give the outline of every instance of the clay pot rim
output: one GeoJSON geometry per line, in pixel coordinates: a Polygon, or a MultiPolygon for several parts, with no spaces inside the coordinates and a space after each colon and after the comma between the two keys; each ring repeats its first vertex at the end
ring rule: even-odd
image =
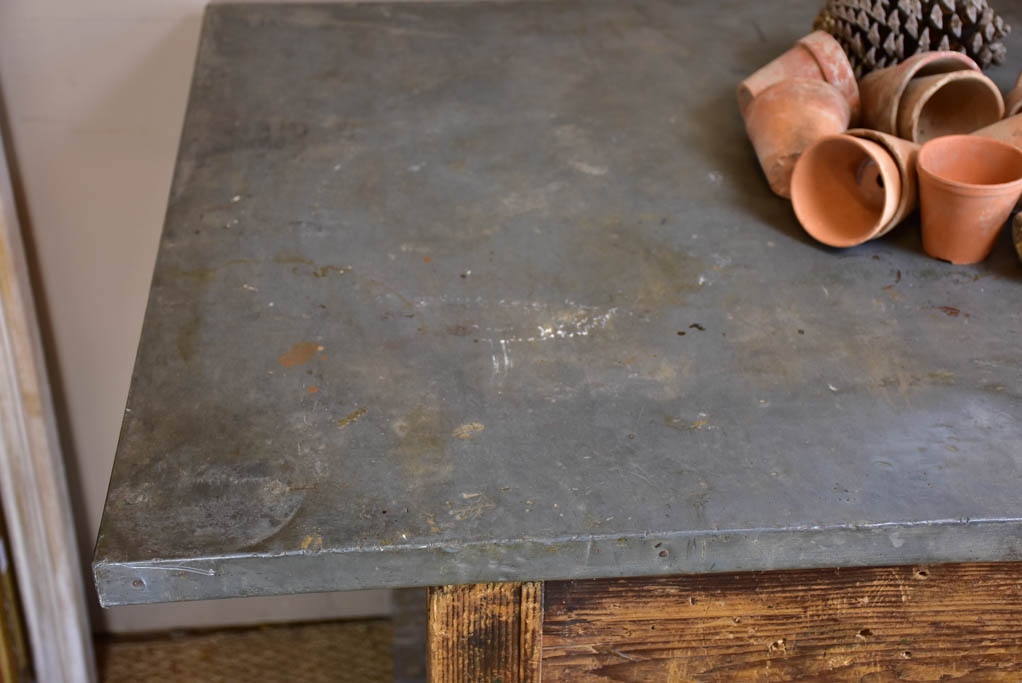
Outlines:
{"type": "MultiPolygon", "coordinates": [[[[947,60],[950,66],[954,66],[953,62],[959,64],[962,68],[953,68],[935,73],[949,73],[957,71],[969,70],[981,72],[980,68],[974,60],[963,53],[952,51],[927,51],[909,58],[900,64],[886,68],[895,69],[901,67],[904,71],[897,88],[890,94],[898,106],[892,107],[888,120],[882,121],[882,125],[887,126],[890,130],[880,129],[884,132],[897,135],[898,120],[898,113],[903,95],[909,81],[916,77],[920,71],[927,67],[933,67],[939,62],[947,60]]],[[[862,80],[868,80],[871,76],[887,71],[883,69],[864,76],[862,80]]]]}
{"type": "Polygon", "coordinates": [[[1005,116],[1005,103],[1003,95],[995,83],[981,71],[961,70],[914,77],[907,82],[902,90],[901,103],[904,104],[904,93],[908,88],[910,81],[919,78],[933,78],[937,79],[928,94],[916,101],[909,112],[904,112],[899,108],[897,115],[899,137],[915,142],[919,118],[923,110],[934,96],[949,83],[968,80],[983,85],[987,92],[993,95],[999,105],[997,118],[995,122],[1002,120],[1005,116]],[[910,121],[915,121],[911,131],[901,131],[901,121],[903,114],[908,116],[910,121]],[[911,137],[906,137],[901,134],[906,132],[911,133],[911,137]]]}
{"type": "MultiPolygon", "coordinates": [[[[854,128],[845,131],[845,134],[862,139],[868,140],[883,147],[889,154],[897,160],[900,155],[900,151],[891,146],[889,142],[884,136],[894,137],[909,145],[915,145],[915,151],[911,156],[918,155],[920,144],[897,136],[866,128],[854,128]]],[[[899,170],[901,174],[903,184],[910,180],[910,170],[906,167],[904,168],[899,165],[899,170]]]]}
{"type": "Polygon", "coordinates": [[[899,225],[910,213],[918,208],[918,186],[916,170],[916,160],[920,145],[912,141],[903,139],[888,133],[865,128],[855,128],[844,132],[848,135],[867,140],[879,145],[887,151],[897,164],[902,188],[901,197],[895,216],[896,220],[892,219],[892,223],[883,234],[889,232],[899,225]],[[889,138],[894,138],[906,145],[915,147],[910,151],[894,146],[889,138]]]}
{"type": "Polygon", "coordinates": [[[752,102],[763,92],[779,82],[794,77],[787,74],[769,83],[755,92],[753,86],[762,85],[760,73],[767,69],[777,62],[786,61],[800,61],[792,53],[796,53],[801,57],[811,62],[817,73],[815,77],[803,76],[807,78],[815,78],[819,80],[826,80],[826,76],[821,67],[817,56],[800,39],[784,52],[757,69],[740,81],[736,89],[739,111],[744,119],[752,102]],[[759,75],[760,80],[756,80],[759,75]]]}
{"type": "Polygon", "coordinates": [[[1022,173],[1014,180],[1003,183],[991,184],[985,184],[967,183],[946,178],[926,168],[925,153],[936,144],[947,143],[955,141],[976,145],[989,145],[998,146],[1022,159],[1022,150],[1008,143],[991,138],[969,135],[950,135],[935,138],[922,145],[917,156],[917,171],[920,175],[954,193],[964,195],[977,196],[1001,194],[1015,186],[1022,187],[1022,173]]]}
{"type": "MultiPolygon", "coordinates": [[[[884,187],[884,206],[870,230],[847,240],[823,239],[807,226],[800,213],[801,202],[792,198],[792,205],[800,224],[808,235],[820,243],[834,248],[847,248],[857,246],[881,236],[891,229],[890,223],[899,210],[901,192],[892,193],[889,186],[884,187]]],[[[814,150],[826,144],[838,142],[856,147],[872,159],[876,155],[876,150],[891,157],[897,169],[900,184],[902,174],[893,154],[882,144],[868,139],[854,136],[846,132],[826,136],[816,141],[804,151],[800,161],[810,156],[814,150]]],[[[796,185],[793,176],[792,187],[796,185]]],[[[796,174],[800,165],[796,165],[796,174]]]]}
{"type": "Polygon", "coordinates": [[[851,113],[853,119],[857,119],[861,112],[861,101],[856,77],[850,61],[840,43],[828,32],[821,30],[816,30],[799,39],[797,43],[806,49],[812,56],[826,81],[836,88],[848,101],[851,113]],[[834,54],[840,55],[841,59],[827,59],[828,55],[825,46],[831,47],[834,54]]]}

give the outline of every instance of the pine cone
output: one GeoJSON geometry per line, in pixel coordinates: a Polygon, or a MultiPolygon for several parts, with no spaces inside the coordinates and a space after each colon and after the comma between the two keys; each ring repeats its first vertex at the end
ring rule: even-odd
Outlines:
{"type": "Polygon", "coordinates": [[[838,40],[848,55],[858,78],[874,70],[894,65],[917,53],[934,50],[951,50],[961,52],[973,58],[983,69],[1003,62],[1006,52],[1002,39],[1010,32],[1010,27],[989,5],[987,0],[828,0],[814,22],[814,28],[825,30],[838,40]]]}

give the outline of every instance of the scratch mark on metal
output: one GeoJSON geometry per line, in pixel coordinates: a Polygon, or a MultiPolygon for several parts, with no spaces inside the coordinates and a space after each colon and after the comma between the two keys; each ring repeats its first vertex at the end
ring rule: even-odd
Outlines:
{"type": "Polygon", "coordinates": [[[504,366],[503,364],[504,374],[506,375],[508,371],[512,366],[512,361],[511,361],[508,349],[508,344],[507,340],[501,339],[500,343],[503,355],[504,366]]]}
{"type": "Polygon", "coordinates": [[[500,366],[494,347],[493,340],[488,340],[491,348],[491,357],[493,368],[494,375],[500,373],[500,366]]]}
{"type": "Polygon", "coordinates": [[[156,565],[134,564],[127,564],[126,567],[133,570],[155,570],[178,571],[193,573],[209,576],[215,576],[216,572],[212,569],[203,569],[179,565],[156,565]]]}

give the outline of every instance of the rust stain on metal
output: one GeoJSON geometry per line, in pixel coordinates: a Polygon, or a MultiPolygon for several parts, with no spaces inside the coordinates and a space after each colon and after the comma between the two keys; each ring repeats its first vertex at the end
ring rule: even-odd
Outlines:
{"type": "Polygon", "coordinates": [[[298,269],[297,265],[306,265],[312,268],[311,274],[317,278],[326,277],[330,272],[334,272],[338,274],[344,274],[352,271],[351,266],[322,265],[298,252],[284,250],[280,250],[274,257],[274,262],[280,264],[296,264],[292,271],[295,274],[308,274],[308,271],[302,271],[298,269]]]}
{"type": "Polygon", "coordinates": [[[176,344],[179,355],[183,361],[188,362],[193,358],[201,324],[201,319],[196,313],[188,319],[180,329],[178,333],[176,344]]]}
{"type": "Polygon", "coordinates": [[[303,539],[300,545],[300,550],[311,552],[318,552],[322,550],[323,544],[323,538],[319,533],[315,534],[306,535],[303,539]]]}
{"type": "Polygon", "coordinates": [[[213,279],[221,268],[233,265],[240,265],[258,263],[255,260],[246,258],[231,259],[220,265],[205,268],[185,269],[171,269],[175,274],[182,277],[195,279],[201,282],[207,282],[213,279]]]}
{"type": "Polygon", "coordinates": [[[362,407],[350,413],[338,421],[338,427],[343,428],[357,421],[368,412],[368,408],[362,407]]]}
{"type": "Polygon", "coordinates": [[[486,427],[481,423],[473,422],[464,424],[456,428],[453,432],[453,436],[458,439],[467,440],[473,438],[478,433],[483,431],[486,427]]]}
{"type": "Polygon", "coordinates": [[[442,479],[452,472],[452,463],[447,447],[456,424],[446,413],[430,404],[423,404],[416,407],[405,416],[393,421],[391,428],[398,440],[391,452],[401,464],[407,474],[421,481],[442,479]]]}
{"type": "Polygon", "coordinates": [[[283,367],[288,368],[301,365],[307,362],[318,352],[323,350],[323,347],[315,342],[305,341],[296,344],[284,354],[279,357],[278,361],[283,367]]]}
{"type": "Polygon", "coordinates": [[[296,252],[283,250],[274,255],[274,263],[285,264],[302,264],[316,266],[315,262],[296,252]]]}

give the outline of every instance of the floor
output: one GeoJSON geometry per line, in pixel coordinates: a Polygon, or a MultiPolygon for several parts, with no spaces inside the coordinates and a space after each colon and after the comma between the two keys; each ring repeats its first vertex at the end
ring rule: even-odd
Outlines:
{"type": "Polygon", "coordinates": [[[393,626],[389,620],[368,620],[276,625],[224,630],[167,632],[154,634],[102,638],[97,640],[96,647],[101,683],[153,683],[174,682],[227,683],[257,681],[264,683],[382,683],[394,680],[392,645],[393,626]]]}

